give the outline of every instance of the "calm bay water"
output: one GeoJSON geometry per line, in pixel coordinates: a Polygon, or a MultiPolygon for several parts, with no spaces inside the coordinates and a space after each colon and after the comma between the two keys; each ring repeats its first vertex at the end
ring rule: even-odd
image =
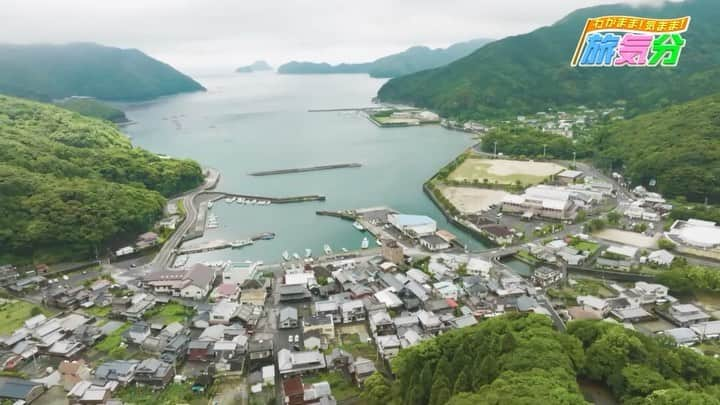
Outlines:
{"type": "Polygon", "coordinates": [[[327,201],[284,205],[251,206],[218,202],[212,210],[219,220],[220,228],[208,230],[203,240],[223,239],[230,240],[242,239],[260,232],[273,231],[278,237],[238,250],[227,250],[195,255],[191,260],[260,260],[277,263],[283,250],[303,255],[307,247],[319,255],[325,242],[335,248],[359,249],[363,235],[344,220],[314,215],[316,211],[388,206],[405,213],[429,215],[438,221],[439,227],[450,230],[473,248],[480,245],[448,223],[422,191],[421,184],[438,169],[472,143],[471,137],[464,133],[445,130],[438,126],[380,129],[355,112],[335,112],[309,113],[308,108],[370,107],[372,98],[383,81],[362,75],[277,75],[273,73],[254,73],[197,77],[208,92],[179,95],[143,103],[124,105],[128,117],[137,123],[124,128],[135,144],[158,153],[195,159],[203,165],[219,169],[222,175],[218,190],[265,196],[326,195],[327,201]],[[248,176],[254,171],[350,162],[362,163],[360,168],[260,177],[248,176]]]}

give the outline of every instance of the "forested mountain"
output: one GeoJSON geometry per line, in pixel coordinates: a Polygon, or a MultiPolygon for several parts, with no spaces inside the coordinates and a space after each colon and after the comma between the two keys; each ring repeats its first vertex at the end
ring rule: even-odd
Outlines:
{"type": "Polygon", "coordinates": [[[554,106],[608,104],[617,100],[627,100],[627,110],[630,115],[720,91],[720,53],[717,48],[720,32],[716,28],[716,23],[720,18],[720,9],[716,0],[687,0],[682,2],[666,2],[660,7],[635,7],[627,5],[610,5],[587,8],[576,11],[549,27],[544,27],[527,34],[510,37],[487,44],[473,53],[446,66],[392,79],[381,88],[378,95],[382,101],[407,103],[432,109],[443,115],[462,119],[473,118],[484,118],[542,111],[554,106]],[[586,19],[604,15],[630,15],[648,17],[677,17],[689,15],[692,19],[688,32],[683,35],[687,42],[677,68],[575,68],[570,66],[570,61],[586,19]]]}
{"type": "Polygon", "coordinates": [[[88,117],[98,118],[117,123],[127,122],[128,120],[124,112],[107,104],[92,98],[84,98],[73,97],[56,101],[54,104],[66,109],[79,113],[88,117]]]}
{"type": "Polygon", "coordinates": [[[154,59],[135,49],[121,49],[89,43],[75,43],[64,45],[0,45],[0,93],[45,101],[74,96],[88,96],[106,100],[144,100],[178,93],[205,90],[200,84],[166,64],[154,59]]]}
{"type": "Polygon", "coordinates": [[[73,258],[86,255],[117,237],[129,235],[146,230],[162,213],[166,196],[195,187],[201,183],[203,176],[198,164],[190,160],[162,159],[152,153],[133,146],[112,124],[90,118],[53,106],[0,95],[0,242],[0,256],[39,257],[46,255],[63,258],[73,258]]]}
{"type": "Polygon", "coordinates": [[[573,321],[565,333],[554,331],[549,318],[542,315],[513,314],[487,320],[475,326],[451,331],[401,351],[391,364],[396,378],[392,383],[377,372],[365,381],[363,398],[371,404],[416,405],[451,405],[558,404],[586,404],[576,379],[585,379],[606,384],[621,403],[636,405],[667,404],[720,404],[720,361],[683,347],[676,347],[668,341],[629,330],[620,325],[601,321],[573,321]]]}
{"type": "Polygon", "coordinates": [[[445,65],[470,54],[492,40],[486,39],[476,39],[470,41],[454,44],[447,48],[432,49],[424,46],[416,46],[399,53],[380,58],[372,62],[353,64],[347,64],[331,65],[327,63],[299,62],[290,62],[279,67],[277,73],[286,74],[319,74],[342,73],[367,73],[371,76],[381,78],[394,77],[445,65]]]}
{"type": "Polygon", "coordinates": [[[647,185],[650,179],[657,179],[657,189],[663,194],[671,197],[684,196],[689,200],[703,202],[707,197],[710,202],[720,202],[720,93],[658,111],[641,115],[629,120],[613,122],[609,125],[599,127],[593,139],[593,146],[589,149],[594,150],[596,164],[601,167],[621,171],[636,184],[647,185]]]}

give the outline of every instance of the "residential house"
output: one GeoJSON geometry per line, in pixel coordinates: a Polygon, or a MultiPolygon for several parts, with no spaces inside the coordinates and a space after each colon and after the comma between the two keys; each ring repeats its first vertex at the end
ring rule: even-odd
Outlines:
{"type": "Polygon", "coordinates": [[[278,288],[278,292],[280,296],[280,302],[290,302],[301,301],[306,300],[312,298],[310,293],[306,286],[302,285],[282,285],[278,288]]]}
{"type": "Polygon", "coordinates": [[[8,377],[0,377],[0,399],[6,399],[13,403],[18,403],[23,404],[32,402],[40,396],[44,391],[44,385],[41,383],[33,382],[25,379],[8,377]]]}
{"type": "Polygon", "coordinates": [[[420,237],[418,240],[421,246],[425,247],[428,250],[432,252],[448,249],[452,246],[444,239],[439,236],[433,234],[420,237]]]}
{"type": "Polygon", "coordinates": [[[357,357],[354,362],[350,366],[349,371],[352,377],[354,383],[359,386],[362,386],[365,380],[377,370],[373,361],[362,357],[357,357]]]}
{"type": "Polygon", "coordinates": [[[369,317],[369,323],[371,332],[374,337],[388,335],[394,335],[396,331],[395,325],[387,311],[379,311],[372,313],[369,317]]]}
{"type": "Polygon", "coordinates": [[[720,321],[708,321],[704,322],[695,323],[691,328],[698,336],[701,340],[716,339],[720,338],[720,321]]]}
{"type": "Polygon", "coordinates": [[[296,308],[292,307],[285,307],[280,310],[279,314],[278,323],[279,323],[278,327],[281,329],[287,329],[296,328],[298,325],[298,312],[296,308]]]}
{"type": "Polygon", "coordinates": [[[188,282],[181,290],[179,295],[185,298],[201,299],[207,296],[212,286],[216,276],[215,270],[203,264],[195,264],[188,272],[186,278],[188,282]]]}
{"type": "Polygon", "coordinates": [[[399,338],[395,335],[385,335],[383,336],[379,336],[375,338],[379,353],[382,358],[386,360],[389,360],[395,357],[398,353],[401,347],[399,338]]]}
{"type": "Polygon", "coordinates": [[[280,375],[287,376],[302,374],[308,372],[315,372],[326,368],[325,356],[321,353],[317,351],[298,351],[292,352],[287,349],[282,349],[278,351],[278,368],[280,375]]]}
{"type": "Polygon", "coordinates": [[[124,336],[126,341],[133,344],[140,345],[144,342],[144,340],[150,336],[151,332],[150,325],[145,322],[136,322],[128,329],[124,336]]]}
{"type": "Polygon", "coordinates": [[[682,327],[678,328],[670,329],[659,332],[661,334],[670,337],[674,341],[677,346],[691,346],[697,343],[700,339],[698,335],[693,329],[689,328],[682,327]]]}
{"type": "Polygon", "coordinates": [[[213,357],[216,359],[221,359],[227,361],[235,358],[239,354],[237,342],[232,341],[228,341],[222,340],[223,341],[218,341],[213,344],[212,351],[213,357]]]}
{"type": "Polygon", "coordinates": [[[237,301],[240,295],[241,289],[237,284],[229,283],[222,283],[211,292],[210,296],[211,300],[216,301],[225,300],[233,302],[237,301]]]}
{"type": "Polygon", "coordinates": [[[667,314],[672,322],[678,326],[683,327],[688,327],[694,324],[705,322],[711,319],[710,315],[709,315],[699,308],[691,304],[675,304],[670,307],[667,314]]]}
{"type": "Polygon", "coordinates": [[[351,301],[344,302],[340,305],[343,323],[361,322],[366,320],[366,316],[363,301],[359,300],[353,300],[351,301]]]}
{"type": "Polygon", "coordinates": [[[450,281],[441,281],[433,284],[433,289],[437,295],[445,299],[450,299],[457,300],[461,290],[457,285],[450,281]]]}
{"type": "Polygon", "coordinates": [[[192,340],[188,343],[187,350],[187,359],[190,361],[208,361],[211,357],[211,348],[215,341],[211,340],[201,340],[192,340]]]}
{"type": "Polygon", "coordinates": [[[403,248],[396,241],[392,239],[382,240],[381,252],[384,259],[389,261],[398,265],[404,263],[404,257],[403,248]]]}
{"type": "Polygon", "coordinates": [[[137,360],[114,360],[103,363],[97,367],[94,373],[94,382],[98,385],[102,385],[114,381],[122,385],[126,385],[134,381],[135,371],[139,363],[137,360]]]}
{"type": "Polygon", "coordinates": [[[323,317],[330,316],[335,323],[342,323],[342,315],[339,309],[339,306],[337,302],[332,300],[328,300],[326,301],[316,301],[314,304],[314,309],[315,315],[319,317],[323,317]]]}
{"type": "Polygon", "coordinates": [[[60,373],[61,381],[63,388],[68,391],[76,384],[81,381],[90,379],[90,370],[86,365],[84,360],[71,361],[63,360],[58,367],[58,372],[60,373]]]}
{"type": "Polygon", "coordinates": [[[218,325],[216,324],[228,325],[238,316],[240,305],[236,303],[228,301],[222,301],[214,304],[210,312],[210,316],[209,323],[211,325],[218,325]]]}
{"type": "Polygon", "coordinates": [[[305,337],[312,336],[315,332],[319,332],[320,347],[324,347],[334,340],[335,334],[334,322],[333,317],[329,315],[321,316],[316,315],[308,318],[303,318],[303,334],[305,337]]]}
{"type": "Polygon", "coordinates": [[[598,297],[588,295],[586,296],[577,296],[577,303],[584,307],[587,311],[587,309],[594,311],[598,313],[603,317],[610,311],[610,306],[606,300],[598,297]]]}
{"type": "Polygon", "coordinates": [[[122,312],[122,316],[131,321],[139,321],[147,311],[155,306],[157,301],[155,297],[151,294],[139,293],[141,294],[136,294],[130,298],[129,306],[122,312]]]}
{"type": "Polygon", "coordinates": [[[416,315],[419,321],[421,327],[425,333],[433,335],[440,331],[442,328],[442,323],[439,317],[435,313],[424,310],[420,310],[422,311],[418,311],[416,315]]]}
{"type": "Polygon", "coordinates": [[[273,363],[273,340],[251,340],[248,344],[248,359],[250,363],[250,370],[257,369],[263,366],[273,363]]]}
{"type": "Polygon", "coordinates": [[[300,376],[294,376],[283,381],[283,386],[284,404],[289,405],[305,405],[304,394],[304,387],[300,376]]]}
{"type": "Polygon", "coordinates": [[[135,382],[139,385],[143,386],[144,385],[160,388],[164,387],[171,382],[175,374],[174,367],[170,364],[154,358],[142,360],[135,370],[135,382]]]}
{"type": "Polygon", "coordinates": [[[531,279],[534,284],[544,288],[554,285],[558,283],[562,280],[563,276],[561,271],[559,270],[544,266],[534,269],[531,279]]]}
{"type": "Polygon", "coordinates": [[[455,328],[462,328],[472,326],[478,323],[475,317],[472,314],[462,315],[463,316],[456,317],[449,323],[455,328]]]}

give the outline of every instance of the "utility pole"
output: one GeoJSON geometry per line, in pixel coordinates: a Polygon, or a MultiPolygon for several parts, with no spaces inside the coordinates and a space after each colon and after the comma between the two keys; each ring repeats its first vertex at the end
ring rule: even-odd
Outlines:
{"type": "Polygon", "coordinates": [[[494,158],[497,158],[497,141],[494,141],[494,158]]]}
{"type": "Polygon", "coordinates": [[[543,160],[546,156],[546,146],[548,145],[544,144],[543,145],[543,160]]]}
{"type": "Polygon", "coordinates": [[[575,170],[576,166],[576,153],[577,152],[573,151],[573,167],[575,170]]]}

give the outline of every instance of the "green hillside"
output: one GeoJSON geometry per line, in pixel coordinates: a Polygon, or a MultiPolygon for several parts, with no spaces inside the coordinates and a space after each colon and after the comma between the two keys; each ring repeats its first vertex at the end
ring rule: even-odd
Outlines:
{"type": "Polygon", "coordinates": [[[148,229],[162,213],[165,197],[200,185],[203,176],[198,164],[189,160],[162,159],[147,151],[133,147],[128,139],[111,124],[90,118],[53,106],[0,95],[0,205],[0,257],[36,257],[73,258],[90,254],[94,247],[101,248],[105,243],[148,229]]]}
{"type": "Polygon", "coordinates": [[[117,123],[127,122],[128,120],[124,112],[107,104],[92,98],[78,98],[74,97],[57,101],[54,104],[66,109],[76,112],[88,117],[98,118],[117,123]]]}
{"type": "Polygon", "coordinates": [[[451,62],[468,55],[492,40],[485,39],[476,39],[454,44],[447,48],[432,49],[424,46],[416,46],[399,53],[386,56],[371,62],[352,64],[331,65],[327,63],[299,62],[290,62],[279,67],[277,73],[286,74],[322,74],[345,73],[368,73],[371,77],[382,78],[395,77],[423,70],[430,69],[445,65],[451,62]]]}
{"type": "Polygon", "coordinates": [[[557,404],[587,404],[578,385],[578,379],[594,381],[608,387],[620,403],[638,405],[663,404],[720,404],[720,361],[683,347],[676,347],[665,339],[648,336],[626,329],[621,325],[600,321],[574,321],[569,324],[567,332],[555,332],[548,317],[535,314],[513,314],[487,320],[475,326],[453,330],[401,351],[391,364],[396,379],[392,382],[377,372],[365,381],[362,397],[371,405],[387,404],[404,405],[452,405],[557,404]]]}
{"type": "Polygon", "coordinates": [[[716,23],[720,18],[720,9],[716,0],[687,0],[683,2],[667,2],[661,7],[633,7],[625,5],[600,6],[579,10],[548,27],[544,27],[527,34],[510,37],[487,44],[472,54],[443,67],[392,79],[381,88],[378,95],[382,101],[407,103],[432,109],[446,116],[461,118],[484,118],[542,111],[554,106],[607,104],[619,100],[626,100],[629,115],[720,91],[720,53],[716,51],[720,32],[716,28],[716,23]],[[684,36],[687,41],[678,68],[572,68],[570,61],[586,18],[614,14],[659,17],[693,16],[689,30],[684,36]]]}
{"type": "Polygon", "coordinates": [[[205,90],[200,84],[166,64],[154,59],[135,49],[121,49],[89,43],[76,43],[64,45],[0,45],[0,93],[46,101],[75,96],[87,96],[105,100],[144,100],[178,93],[205,90]]]}
{"type": "Polygon", "coordinates": [[[707,197],[710,202],[720,202],[720,93],[697,100],[674,106],[655,112],[640,115],[630,120],[616,121],[608,126],[600,127],[594,137],[591,149],[595,151],[595,159],[598,166],[622,172],[631,179],[633,184],[647,185],[650,179],[657,179],[657,190],[670,197],[683,196],[689,200],[702,202],[707,197]]]}

